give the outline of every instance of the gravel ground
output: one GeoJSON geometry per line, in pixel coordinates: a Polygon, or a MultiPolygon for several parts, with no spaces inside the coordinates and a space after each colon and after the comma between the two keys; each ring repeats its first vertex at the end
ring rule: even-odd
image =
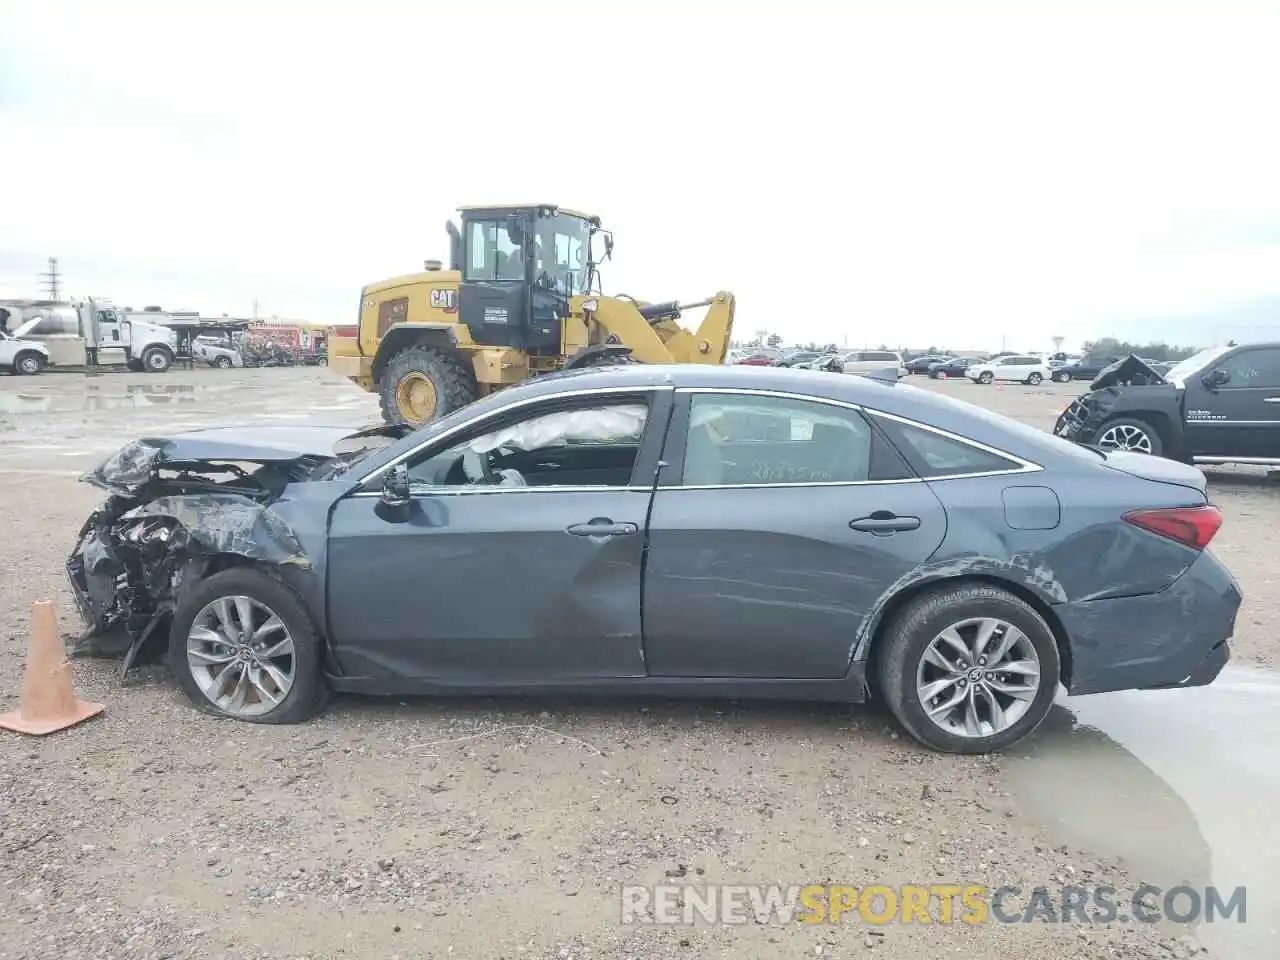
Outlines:
{"type": "MultiPolygon", "coordinates": [[[[261,727],[212,719],[189,708],[164,669],[148,667],[122,686],[112,662],[77,661],[78,692],[108,705],[103,717],[46,740],[0,737],[0,957],[459,957],[466,958],[847,957],[1158,958],[1206,956],[1185,931],[1139,924],[871,925],[851,916],[838,925],[626,926],[619,919],[622,883],[870,883],[1107,884],[1126,890],[1143,881],[1109,851],[1064,846],[1056,833],[1027,815],[1005,772],[1009,758],[945,758],[914,747],[876,710],[824,706],[467,700],[411,702],[341,699],[319,720],[300,727],[261,727]]],[[[126,439],[177,422],[187,425],[292,416],[357,423],[373,416],[374,403],[324,370],[172,371],[163,382],[125,375],[95,380],[96,407],[84,408],[85,380],[68,376],[0,383],[0,511],[5,591],[0,596],[0,711],[17,703],[31,602],[52,597],[65,633],[79,629],[61,573],[65,553],[99,493],[74,481],[79,470],[126,439]],[[169,392],[168,401],[113,400],[169,392]]],[[[1238,658],[1275,665],[1278,643],[1262,629],[1279,598],[1255,528],[1278,518],[1275,489],[1256,473],[1215,471],[1213,493],[1228,517],[1215,549],[1240,577],[1248,597],[1239,625],[1238,658]]],[[[1005,388],[980,395],[988,405],[1045,427],[1065,402],[1062,388],[1005,388]]],[[[934,387],[978,397],[965,383],[934,387]]]]}

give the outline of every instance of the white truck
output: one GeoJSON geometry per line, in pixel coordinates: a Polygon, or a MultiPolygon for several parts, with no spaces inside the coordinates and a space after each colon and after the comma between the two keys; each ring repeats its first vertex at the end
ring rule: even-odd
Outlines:
{"type": "Polygon", "coordinates": [[[158,373],[169,370],[177,351],[177,335],[171,328],[149,321],[149,314],[125,312],[104,301],[90,299],[71,303],[47,301],[0,301],[0,331],[41,346],[48,366],[95,368],[111,364],[123,364],[131,370],[158,373]]]}

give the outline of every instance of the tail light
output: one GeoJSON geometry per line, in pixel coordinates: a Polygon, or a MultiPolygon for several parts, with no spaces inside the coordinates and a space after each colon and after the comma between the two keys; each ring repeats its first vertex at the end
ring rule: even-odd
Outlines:
{"type": "Polygon", "coordinates": [[[1208,504],[1197,507],[1151,509],[1132,511],[1123,516],[1124,521],[1154,534],[1173,540],[1193,549],[1202,550],[1207,547],[1222,525],[1222,514],[1216,506],[1208,504]]]}

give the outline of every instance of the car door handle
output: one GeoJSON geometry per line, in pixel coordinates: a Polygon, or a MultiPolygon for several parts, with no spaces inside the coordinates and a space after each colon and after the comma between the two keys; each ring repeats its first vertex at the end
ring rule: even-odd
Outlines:
{"type": "Polygon", "coordinates": [[[633,535],[638,532],[638,524],[627,522],[616,523],[607,518],[595,518],[589,522],[572,524],[566,528],[566,532],[574,536],[597,537],[603,537],[633,535]]]}
{"type": "Polygon", "coordinates": [[[1264,402],[1271,403],[1280,403],[1280,397],[1270,397],[1264,399],[1264,402]]]}
{"type": "Polygon", "coordinates": [[[918,529],[921,525],[920,517],[908,516],[898,516],[885,511],[878,511],[869,516],[853,520],[849,524],[850,528],[856,531],[870,533],[881,536],[918,529]]]}

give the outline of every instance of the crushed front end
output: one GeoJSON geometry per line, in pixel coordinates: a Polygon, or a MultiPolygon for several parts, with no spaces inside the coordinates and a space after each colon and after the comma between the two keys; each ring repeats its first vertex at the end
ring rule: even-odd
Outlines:
{"type": "Polygon", "coordinates": [[[187,590],[215,568],[242,562],[309,567],[310,562],[293,530],[272,508],[290,484],[325,479],[366,454],[374,433],[338,429],[301,429],[264,441],[271,427],[239,435],[226,431],[202,431],[167,439],[147,439],[131,442],[81,479],[108,492],[107,500],[84,522],[65,567],[72,591],[87,628],[73,651],[81,655],[124,656],[124,670],[162,650],[169,620],[187,590]],[[336,454],[335,449],[355,439],[354,450],[336,454]]]}
{"type": "MultiPolygon", "coordinates": [[[[1136,356],[1131,355],[1102,370],[1090,385],[1090,390],[1072,401],[1056,420],[1053,432],[1057,436],[1079,443],[1089,444],[1095,441],[1101,428],[1108,420],[1126,411],[1136,396],[1129,388],[1161,386],[1173,389],[1160,374],[1136,356]]],[[[1142,395],[1149,398],[1153,395],[1149,392],[1142,395]]]]}

